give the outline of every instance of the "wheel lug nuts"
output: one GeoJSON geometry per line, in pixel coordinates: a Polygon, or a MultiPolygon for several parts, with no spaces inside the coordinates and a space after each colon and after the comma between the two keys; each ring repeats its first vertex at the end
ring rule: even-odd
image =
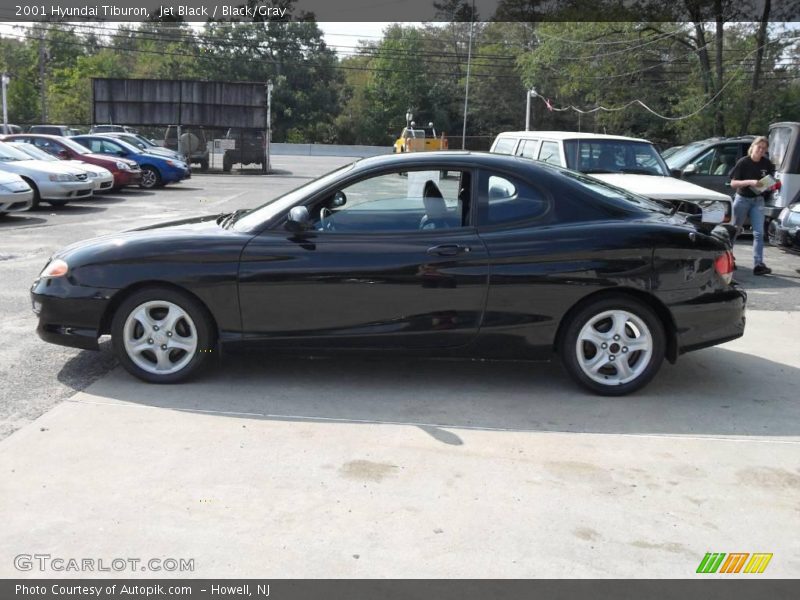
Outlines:
{"type": "Polygon", "coordinates": [[[615,356],[613,355],[612,354],[609,358],[610,361],[614,361],[615,360],[615,356]]]}
{"type": "Polygon", "coordinates": [[[157,326],[155,326],[153,327],[154,331],[158,331],[159,329],[159,327],[157,326]]]}
{"type": "Polygon", "coordinates": [[[167,332],[167,336],[170,337],[172,337],[173,333],[172,335],[172,332],[167,332]]]}
{"type": "Polygon", "coordinates": [[[621,338],[620,337],[619,335],[614,335],[614,340],[617,341],[621,338]]]}
{"type": "Polygon", "coordinates": [[[622,350],[623,353],[627,353],[628,352],[628,348],[627,347],[623,347],[622,350]]]}
{"type": "Polygon", "coordinates": [[[153,344],[153,339],[151,338],[147,340],[148,344],[153,344]]]}
{"type": "Polygon", "coordinates": [[[602,349],[605,349],[609,346],[605,343],[604,342],[601,346],[602,349]]]}
{"type": "Polygon", "coordinates": [[[166,344],[162,344],[161,347],[162,350],[166,350],[167,349],[167,345],[166,344]]]}

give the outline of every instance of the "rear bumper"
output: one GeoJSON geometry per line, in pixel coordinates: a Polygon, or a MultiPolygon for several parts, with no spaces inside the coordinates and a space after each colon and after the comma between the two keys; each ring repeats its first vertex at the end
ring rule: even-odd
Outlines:
{"type": "Polygon", "coordinates": [[[746,303],[747,297],[745,291],[735,285],[728,291],[699,297],[691,302],[670,307],[677,329],[677,349],[680,354],[720,344],[740,337],[744,334],[746,303]]]}

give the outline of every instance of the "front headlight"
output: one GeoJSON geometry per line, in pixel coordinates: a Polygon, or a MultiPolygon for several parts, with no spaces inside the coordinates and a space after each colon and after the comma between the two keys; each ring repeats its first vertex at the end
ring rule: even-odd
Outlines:
{"type": "Polygon", "coordinates": [[[783,208],[778,217],[778,221],[780,222],[784,222],[786,220],[790,213],[790,211],[789,207],[784,207],[786,208],[783,208]]]}
{"type": "Polygon", "coordinates": [[[121,162],[116,162],[116,167],[120,170],[127,171],[131,170],[131,168],[129,164],[121,162]]]}
{"type": "Polygon", "coordinates": [[[70,182],[77,181],[77,179],[74,175],[70,174],[49,174],[49,180],[55,182],[70,182]]]}
{"type": "Polygon", "coordinates": [[[68,271],[68,264],[63,259],[54,259],[48,263],[40,275],[41,278],[53,278],[62,277],[66,275],[68,271]]]}

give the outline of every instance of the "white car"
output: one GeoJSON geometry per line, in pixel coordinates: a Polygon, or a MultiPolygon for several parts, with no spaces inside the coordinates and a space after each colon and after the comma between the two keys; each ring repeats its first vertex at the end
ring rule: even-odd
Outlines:
{"type": "Polygon", "coordinates": [[[0,171],[0,217],[7,213],[27,210],[31,208],[34,194],[32,189],[20,176],[10,173],[0,171]]]}
{"type": "Polygon", "coordinates": [[[645,139],[590,133],[542,131],[519,131],[499,133],[492,146],[492,152],[519,156],[558,165],[586,174],[622,189],[656,200],[668,201],[682,211],[700,213],[703,223],[729,223],[732,217],[732,202],[729,196],[671,176],[670,170],[653,144],[645,139]]]}
{"type": "Polygon", "coordinates": [[[103,167],[76,160],[63,160],[56,157],[30,143],[8,141],[7,144],[37,160],[58,163],[64,165],[69,165],[86,172],[94,185],[94,192],[109,190],[113,187],[113,173],[103,167]]]}
{"type": "Polygon", "coordinates": [[[0,142],[0,171],[14,173],[23,178],[33,191],[32,208],[37,207],[40,201],[48,202],[53,206],[62,206],[71,200],[91,197],[94,190],[94,185],[85,171],[66,165],[45,161],[36,160],[3,142],[0,142]]]}

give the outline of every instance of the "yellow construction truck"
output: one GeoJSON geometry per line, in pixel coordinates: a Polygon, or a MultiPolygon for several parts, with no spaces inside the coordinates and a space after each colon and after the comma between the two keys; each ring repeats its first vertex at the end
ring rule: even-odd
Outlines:
{"type": "Polygon", "coordinates": [[[403,130],[400,136],[394,144],[394,153],[414,152],[444,150],[448,150],[448,140],[443,132],[438,136],[432,122],[429,123],[427,127],[417,127],[414,121],[410,120],[407,114],[407,125],[403,130]]]}

